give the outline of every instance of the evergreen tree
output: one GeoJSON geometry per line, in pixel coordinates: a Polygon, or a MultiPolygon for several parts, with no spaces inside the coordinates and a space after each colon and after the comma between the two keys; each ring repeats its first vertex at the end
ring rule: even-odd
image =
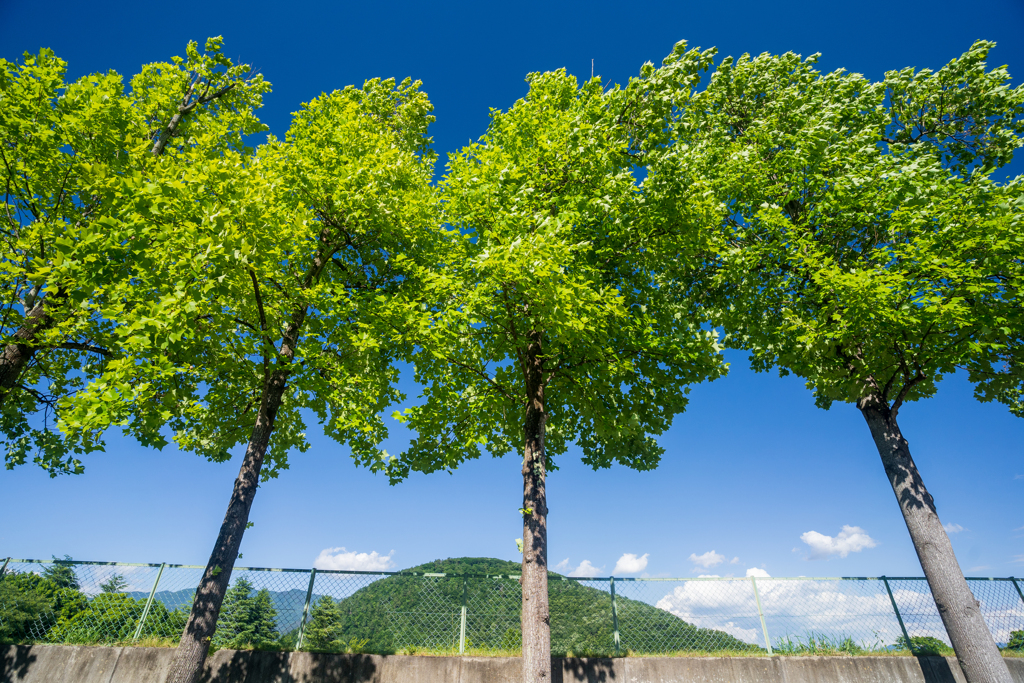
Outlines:
{"type": "Polygon", "coordinates": [[[246,638],[245,644],[256,649],[272,648],[280,639],[280,635],[277,631],[277,625],[276,620],[277,614],[270,596],[269,590],[264,588],[257,592],[253,601],[249,629],[245,632],[246,638]]]}
{"type": "Polygon", "coordinates": [[[241,649],[261,649],[274,646],[279,637],[276,631],[276,612],[267,589],[263,589],[255,593],[252,583],[245,577],[240,577],[226,592],[222,609],[218,622],[218,626],[213,638],[213,645],[218,648],[241,649]]]}
{"type": "Polygon", "coordinates": [[[322,596],[314,603],[311,613],[309,622],[306,627],[303,644],[306,651],[339,651],[343,646],[340,636],[341,630],[341,614],[337,603],[329,596],[322,596]]]}
{"type": "Polygon", "coordinates": [[[54,556],[52,556],[54,563],[50,566],[43,569],[42,576],[58,587],[76,590],[80,588],[79,582],[72,566],[69,564],[72,560],[70,556],[65,555],[64,560],[59,560],[54,556]]]}
{"type": "Polygon", "coordinates": [[[107,582],[100,584],[101,591],[104,593],[120,593],[124,592],[128,585],[128,583],[124,576],[120,574],[113,574],[107,582]]]}
{"type": "Polygon", "coordinates": [[[244,628],[248,620],[248,615],[251,609],[253,587],[251,583],[246,577],[242,576],[227,590],[212,642],[214,646],[219,648],[228,647],[229,643],[234,641],[244,628]]]}

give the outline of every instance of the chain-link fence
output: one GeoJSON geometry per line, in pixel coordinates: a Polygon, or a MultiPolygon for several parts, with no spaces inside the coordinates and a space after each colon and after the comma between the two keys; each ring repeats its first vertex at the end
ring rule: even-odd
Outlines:
{"type": "MultiPolygon", "coordinates": [[[[577,656],[699,653],[788,654],[815,653],[878,653],[909,649],[940,654],[949,653],[949,642],[924,578],[771,578],[767,577],[664,579],[574,578],[549,576],[552,654],[577,656]]],[[[436,573],[244,568],[235,568],[214,636],[213,647],[352,652],[518,655],[520,649],[521,592],[518,575],[457,575],[436,573]]],[[[0,641],[81,644],[174,644],[181,636],[204,566],[14,559],[0,562],[0,641]]],[[[970,579],[969,583],[997,643],[1024,651],[1024,593],[1019,579],[970,579]]]]}

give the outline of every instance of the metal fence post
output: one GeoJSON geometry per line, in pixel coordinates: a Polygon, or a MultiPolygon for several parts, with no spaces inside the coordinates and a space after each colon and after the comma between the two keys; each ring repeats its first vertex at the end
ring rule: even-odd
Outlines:
{"type": "MultiPolygon", "coordinates": [[[[1011,581],[1016,589],[1023,603],[1024,601],[1024,592],[1023,592],[1015,577],[1009,577],[1011,581]]],[[[2,571],[0,571],[0,574],[2,574],[2,571]]]]}
{"type": "Polygon", "coordinates": [[[912,642],[908,633],[887,579],[884,575],[881,578],[885,587],[904,637],[906,646],[909,651],[913,654],[913,649],[912,642]]]}
{"type": "Polygon", "coordinates": [[[295,649],[300,650],[303,644],[305,627],[306,626],[316,573],[316,568],[312,568],[310,572],[310,578],[306,596],[295,649]]]}
{"type": "Polygon", "coordinates": [[[12,559],[9,557],[5,558],[2,568],[1,566],[0,569],[0,577],[2,577],[3,576],[5,572],[9,562],[12,559]]]}
{"type": "Polygon", "coordinates": [[[610,589],[613,629],[614,651],[616,656],[619,656],[620,652],[620,637],[617,612],[617,603],[615,589],[615,582],[614,577],[610,577],[610,589]]]}
{"type": "Polygon", "coordinates": [[[468,580],[466,576],[462,576],[462,583],[461,614],[460,626],[459,655],[465,655],[467,618],[467,584],[468,580]]]}
{"type": "Polygon", "coordinates": [[[154,601],[156,591],[164,569],[167,563],[162,563],[155,580],[149,596],[145,605],[136,630],[133,636],[132,641],[134,642],[138,640],[142,632],[144,624],[154,601]]]}
{"type": "Polygon", "coordinates": [[[770,640],[766,626],[766,622],[763,613],[755,576],[750,576],[755,596],[756,604],[768,654],[773,656],[773,651],[770,642],[770,640]]]}

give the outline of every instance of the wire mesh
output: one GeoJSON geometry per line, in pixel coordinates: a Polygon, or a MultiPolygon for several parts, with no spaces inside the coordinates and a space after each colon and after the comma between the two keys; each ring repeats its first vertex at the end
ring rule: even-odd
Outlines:
{"type": "Polygon", "coordinates": [[[620,635],[621,651],[642,654],[666,654],[685,651],[689,652],[756,651],[763,649],[764,642],[753,588],[749,579],[635,580],[616,580],[616,607],[620,635]]]}
{"type": "MultiPolygon", "coordinates": [[[[577,578],[549,576],[551,647],[553,655],[588,656],[742,652],[767,654],[766,636],[774,652],[785,654],[840,652],[856,654],[906,648],[894,602],[915,650],[927,648],[944,654],[950,645],[925,579],[891,578],[886,581],[874,578],[749,578],[643,579],[577,578]]],[[[521,650],[521,588],[518,576],[472,576],[437,574],[235,567],[213,640],[214,647],[349,652],[518,655],[521,650]]],[[[205,567],[198,566],[10,559],[0,579],[0,639],[10,642],[82,644],[174,644],[179,640],[205,567]]],[[[1024,630],[1024,599],[1011,579],[967,579],[996,641],[1003,647],[1024,630]]]]}
{"type": "Polygon", "coordinates": [[[1011,579],[967,579],[972,592],[980,604],[982,614],[997,643],[1004,647],[1011,639],[1015,631],[1019,632],[1024,631],[1024,601],[1011,579]]]}
{"type": "MultiPolygon", "coordinates": [[[[983,616],[998,645],[1004,646],[1008,643],[1014,631],[1024,630],[1024,602],[1011,579],[995,578],[988,579],[968,578],[968,585],[978,602],[983,616]]],[[[916,639],[934,639],[941,642],[942,646],[950,647],[950,642],[926,580],[918,578],[889,579],[896,602],[913,644],[916,639]]],[[[922,640],[921,645],[928,646],[928,641],[922,640]]],[[[930,645],[941,647],[936,642],[930,645]]]]}
{"type": "Polygon", "coordinates": [[[878,579],[808,579],[756,578],[766,625],[770,624],[769,636],[774,650],[783,653],[843,652],[855,654],[888,650],[901,635],[901,630],[883,581],[878,579]]]}
{"type": "Polygon", "coordinates": [[[611,654],[614,648],[613,637],[612,605],[608,580],[594,579],[566,579],[552,577],[549,581],[549,603],[551,631],[551,652],[557,656],[599,656],[611,654]]]}
{"type": "Polygon", "coordinates": [[[521,651],[521,609],[522,597],[521,586],[517,578],[505,576],[490,577],[465,577],[466,605],[466,631],[464,651],[473,654],[499,654],[516,657],[521,651]]]}
{"type": "MultiPolygon", "coordinates": [[[[13,561],[8,564],[2,580],[0,596],[0,609],[4,618],[2,626],[9,638],[36,642],[78,644],[109,644],[129,641],[135,638],[152,586],[159,571],[160,565],[119,565],[112,563],[79,564],[62,561],[13,561]]],[[[149,636],[153,628],[160,628],[171,616],[164,611],[151,608],[146,627],[139,636],[149,636]]]]}

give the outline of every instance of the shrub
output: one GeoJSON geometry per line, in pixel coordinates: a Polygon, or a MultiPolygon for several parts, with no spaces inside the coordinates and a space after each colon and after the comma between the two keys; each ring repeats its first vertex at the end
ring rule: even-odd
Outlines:
{"type": "Polygon", "coordinates": [[[953,654],[952,648],[940,639],[928,636],[914,636],[910,638],[910,645],[908,648],[905,637],[900,636],[895,643],[896,647],[900,649],[909,649],[915,655],[940,655],[944,656],[953,654]]]}

